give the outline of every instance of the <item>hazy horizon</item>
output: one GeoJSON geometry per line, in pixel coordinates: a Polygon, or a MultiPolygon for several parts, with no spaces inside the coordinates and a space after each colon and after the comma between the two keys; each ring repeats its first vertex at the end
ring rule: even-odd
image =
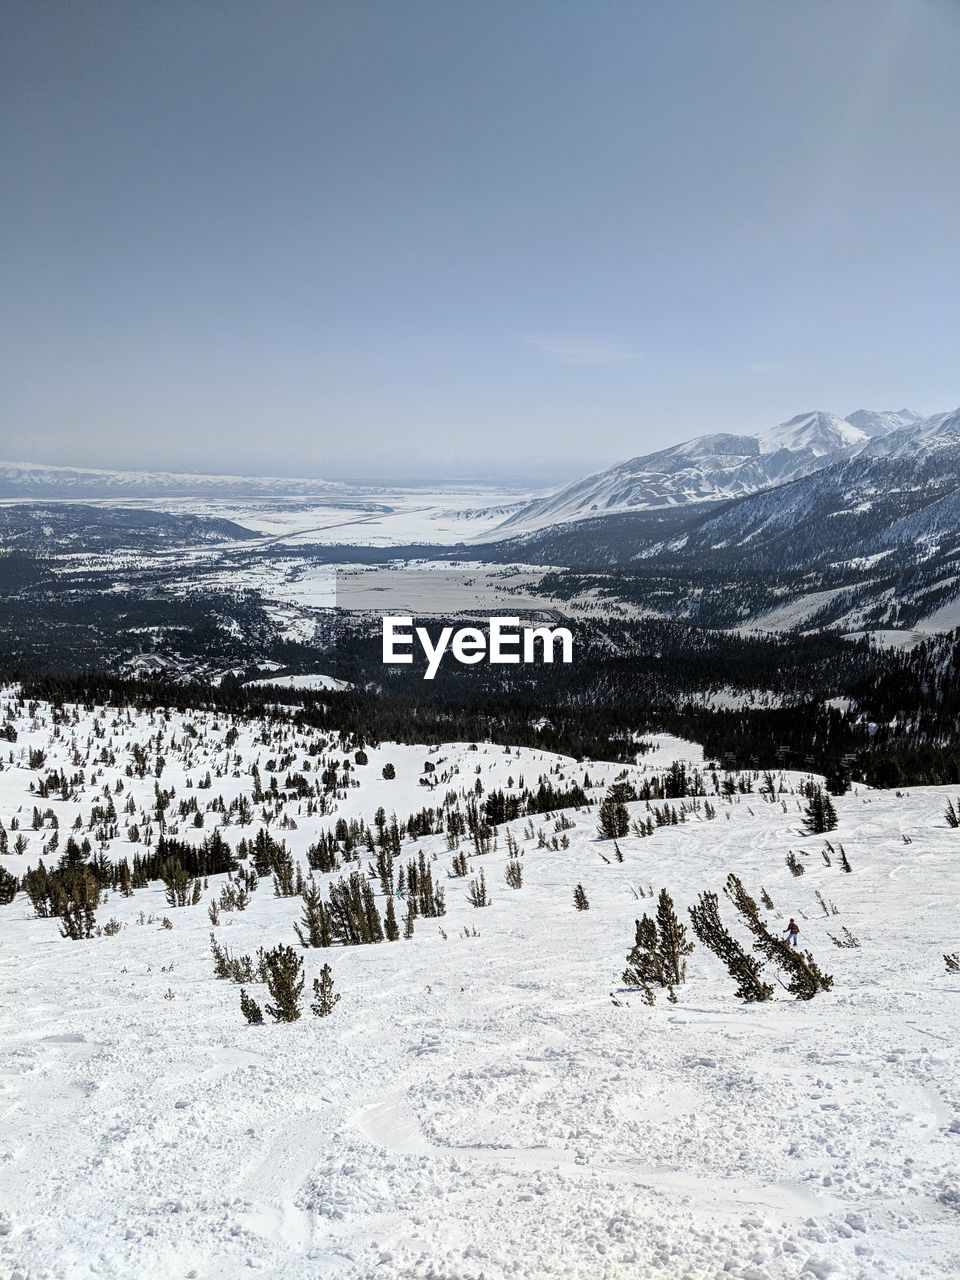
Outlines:
{"type": "Polygon", "coordinates": [[[60,465],[393,481],[522,481],[547,486],[709,432],[757,433],[808,409],[911,408],[924,415],[956,407],[960,255],[960,6],[941,0],[811,0],[547,3],[352,0],[214,5],[10,0],[0,11],[0,160],[5,178],[0,203],[0,457],[60,465]]]}
{"type": "MultiPolygon", "coordinates": [[[[269,477],[325,481],[365,487],[468,487],[472,486],[523,489],[550,488],[578,479],[641,455],[623,455],[595,462],[580,468],[570,465],[562,468],[548,463],[536,472],[505,463],[498,467],[478,463],[473,467],[423,467],[419,470],[398,468],[378,475],[375,470],[349,469],[340,473],[303,468],[274,459],[275,465],[257,469],[249,466],[213,467],[154,463],[144,464],[131,463],[123,467],[94,463],[75,454],[64,458],[44,460],[26,456],[1,456],[0,462],[23,466],[36,465],[53,468],[160,472],[205,475],[227,474],[245,478],[269,477]]],[[[931,412],[917,410],[914,403],[894,406],[860,405],[849,413],[864,409],[882,412],[913,411],[924,417],[933,417],[935,413],[952,411],[960,406],[950,405],[931,412]]],[[[767,423],[756,430],[762,431],[809,412],[826,411],[844,419],[848,416],[820,406],[818,410],[803,410],[775,423],[767,423]]],[[[648,453],[683,443],[696,437],[684,436],[659,442],[648,453]]],[[[758,433],[752,428],[739,433],[749,435],[758,433]]],[[[708,428],[699,434],[712,434],[708,428]]]]}

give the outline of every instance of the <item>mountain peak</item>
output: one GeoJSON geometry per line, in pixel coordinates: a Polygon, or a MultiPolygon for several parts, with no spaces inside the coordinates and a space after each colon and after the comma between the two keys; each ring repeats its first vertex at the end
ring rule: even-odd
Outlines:
{"type": "Polygon", "coordinates": [[[868,433],[848,421],[822,411],[812,411],[800,414],[757,436],[762,454],[775,453],[782,449],[794,452],[805,452],[817,457],[856,445],[862,444],[869,438],[868,433]]]}
{"type": "Polygon", "coordinates": [[[909,409],[904,408],[896,411],[876,411],[865,409],[859,409],[847,416],[846,421],[864,432],[871,438],[886,435],[904,428],[913,426],[922,421],[922,416],[909,409]]]}

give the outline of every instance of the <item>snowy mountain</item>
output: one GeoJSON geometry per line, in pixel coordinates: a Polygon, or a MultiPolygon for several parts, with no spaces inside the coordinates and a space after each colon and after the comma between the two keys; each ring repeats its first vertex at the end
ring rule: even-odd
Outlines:
{"type": "Polygon", "coordinates": [[[756,437],[762,454],[776,454],[783,449],[794,455],[802,453],[818,458],[835,454],[838,450],[863,445],[871,433],[863,431],[849,421],[821,411],[800,414],[789,420],[756,437]]]}
{"type": "Polygon", "coordinates": [[[565,566],[601,574],[591,586],[625,592],[646,615],[716,627],[759,625],[773,630],[833,628],[849,632],[880,628],[944,631],[960,624],[960,410],[916,422],[824,458],[822,466],[790,480],[735,499],[616,512],[555,524],[488,545],[483,554],[502,560],[565,566]]]}
{"type": "Polygon", "coordinates": [[[893,435],[879,443],[894,447],[861,450],[856,456],[835,462],[794,482],[746,497],[668,542],[650,547],[644,556],[654,556],[664,551],[702,554],[737,549],[755,559],[763,554],[770,569],[809,567],[827,558],[847,560],[886,554],[901,546],[926,557],[943,544],[960,542],[960,410],[948,416],[938,415],[933,430],[924,425],[904,429],[895,445],[893,435]]]}
{"type": "Polygon", "coordinates": [[[941,631],[956,626],[960,616],[960,410],[945,418],[939,417],[936,430],[908,428],[891,452],[865,451],[790,483],[753,494],[694,519],[686,529],[658,542],[651,539],[633,549],[634,562],[654,566],[668,563],[709,579],[728,573],[752,576],[766,585],[763,595],[741,609],[742,620],[771,629],[816,630],[831,627],[846,631],[891,627],[941,631]]]}
{"type": "Polygon", "coordinates": [[[350,496],[353,491],[348,484],[314,479],[185,473],[139,470],[130,471],[59,466],[25,462],[0,461],[0,498],[142,498],[187,496],[194,495],[225,497],[260,494],[333,498],[350,496]]]}
{"type": "Polygon", "coordinates": [[[756,435],[709,434],[649,455],[636,457],[527,503],[499,527],[497,536],[508,537],[558,524],[595,516],[725,500],[740,497],[793,480],[851,456],[888,432],[914,426],[922,420],[907,410],[892,413],[861,410],[847,420],[822,411],[806,412],[756,435]],[[852,418],[863,418],[864,427],[852,418]]]}
{"type": "Polygon", "coordinates": [[[902,409],[898,411],[876,411],[861,409],[847,416],[846,421],[872,437],[886,434],[919,424],[923,421],[921,416],[908,409],[902,409]]]}

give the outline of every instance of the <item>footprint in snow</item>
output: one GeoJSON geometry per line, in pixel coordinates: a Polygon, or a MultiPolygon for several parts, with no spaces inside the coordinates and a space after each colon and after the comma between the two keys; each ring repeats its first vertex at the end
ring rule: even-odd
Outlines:
{"type": "Polygon", "coordinates": [[[424,1035],[418,1044],[412,1045],[408,1051],[418,1056],[422,1056],[428,1054],[439,1053],[441,1050],[441,1041],[439,1036],[424,1035]]]}

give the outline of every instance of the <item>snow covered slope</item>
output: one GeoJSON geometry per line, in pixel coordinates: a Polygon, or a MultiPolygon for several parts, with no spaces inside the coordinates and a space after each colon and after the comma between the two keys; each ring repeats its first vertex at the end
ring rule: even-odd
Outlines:
{"type": "MultiPolygon", "coordinates": [[[[569,827],[557,833],[553,815],[508,823],[522,851],[523,888],[505,885],[506,831],[490,854],[469,857],[472,878],[484,870],[493,905],[471,908],[443,834],[403,843],[403,860],[422,849],[447,898],[446,916],[418,920],[410,941],[303,951],[308,989],[326,961],[342,999],[329,1018],[252,1027],[240,1018],[238,986],[213,978],[206,907],[227,878],[211,877],[200,905],[169,908],[159,884],[109,897],[98,918],[120,922],[118,934],[66,942],[53,919],[35,919],[23,894],[0,910],[0,976],[3,982],[0,1272],[56,1280],[176,1276],[286,1280],[503,1280],[514,1278],[760,1280],[941,1280],[960,1273],[960,976],[946,974],[942,953],[957,951],[958,834],[944,823],[945,789],[858,793],[838,798],[839,828],[824,859],[825,838],[800,835],[799,774],[784,774],[778,799],[738,792],[686,810],[683,822],[619,841],[623,863],[596,836],[596,804],[621,767],[454,742],[432,750],[383,744],[328,815],[308,814],[305,800],[271,804],[271,829],[304,864],[307,846],[340,817],[408,814],[462,793],[579,781],[590,771],[590,807],[565,812],[569,827]],[[654,908],[649,892],[667,885],[683,915],[703,889],[720,890],[729,871],[772,896],[776,929],[791,915],[835,988],[809,1002],[739,1003],[721,965],[698,945],[676,1002],[649,1006],[620,980],[636,917],[654,908]],[[427,758],[443,780],[435,791],[420,784],[427,758]],[[583,884],[590,910],[573,910],[573,886],[583,884]],[[806,871],[796,879],[784,864],[793,849],[806,871]],[[846,927],[861,945],[834,947],[846,927]],[[853,872],[837,865],[841,841],[853,872]]],[[[199,843],[219,818],[210,801],[252,796],[251,764],[292,751],[299,769],[308,742],[285,725],[233,724],[225,715],[75,710],[54,734],[50,707],[13,709],[18,741],[2,754],[0,813],[13,848],[15,817],[28,849],[1,859],[18,876],[53,836],[50,819],[33,831],[30,748],[48,753],[43,768],[75,778],[68,796],[42,799],[65,833],[110,789],[121,817],[108,857],[140,852],[128,827],[153,806],[156,777],[127,777],[131,746],[163,743],[162,785],[199,802],[206,828],[182,822],[178,837],[199,843]],[[212,790],[190,788],[209,770],[212,790]]],[[[215,934],[235,955],[292,942],[301,900],[274,896],[264,879],[244,912],[222,912],[215,934]]],[[[683,756],[696,768],[699,750],[671,739],[626,774],[637,785],[683,756]]],[[[254,825],[223,829],[231,845],[263,824],[254,825]]]]}
{"type": "Polygon", "coordinates": [[[761,454],[775,454],[781,449],[793,453],[808,453],[817,458],[835,454],[839,450],[863,445],[872,433],[864,432],[850,422],[821,411],[799,415],[757,436],[761,454]]]}
{"type": "Polygon", "coordinates": [[[803,413],[759,435],[710,434],[649,455],[637,457],[562,488],[555,493],[526,504],[499,527],[497,537],[510,537],[556,524],[594,516],[736,498],[775,486],[815,471],[851,455],[885,432],[920,420],[908,411],[890,414],[861,411],[846,420],[821,411],[803,413]],[[867,423],[862,427],[852,420],[859,416],[867,423]]]}
{"type": "MultiPolygon", "coordinates": [[[[935,423],[906,429],[894,445],[894,437],[875,442],[851,459],[833,463],[814,474],[782,486],[744,498],[669,543],[669,550],[698,553],[741,548],[754,559],[764,554],[766,568],[808,567],[826,558],[839,559],[891,553],[899,546],[927,557],[942,543],[955,543],[960,535],[960,412],[938,416],[935,423]]],[[[645,555],[657,555],[664,548],[652,547],[645,555]]]]}
{"type": "Polygon", "coordinates": [[[898,411],[876,411],[861,409],[847,415],[846,421],[872,437],[881,437],[904,428],[917,425],[923,421],[922,416],[908,409],[902,409],[898,411]]]}

